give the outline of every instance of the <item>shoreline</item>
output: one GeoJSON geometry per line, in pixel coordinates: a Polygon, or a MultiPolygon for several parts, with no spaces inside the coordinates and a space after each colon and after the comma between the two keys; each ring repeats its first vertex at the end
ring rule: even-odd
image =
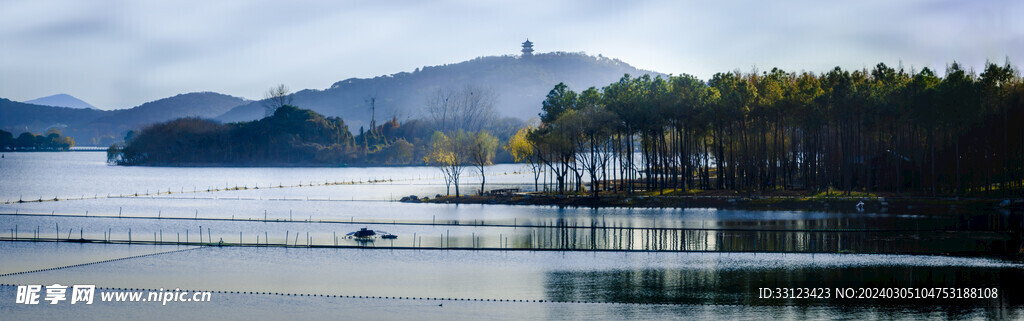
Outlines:
{"type": "Polygon", "coordinates": [[[842,196],[819,197],[783,196],[678,196],[605,195],[595,198],[591,196],[519,193],[512,195],[460,196],[445,196],[438,198],[407,199],[403,202],[416,202],[442,204],[488,204],[542,206],[604,208],[704,208],[746,210],[858,212],[908,214],[941,214],[962,211],[1006,211],[1012,213],[1019,213],[1024,210],[1024,200],[1018,199],[901,197],[897,198],[842,196]],[[864,204],[858,209],[857,205],[862,202],[864,204]]]}

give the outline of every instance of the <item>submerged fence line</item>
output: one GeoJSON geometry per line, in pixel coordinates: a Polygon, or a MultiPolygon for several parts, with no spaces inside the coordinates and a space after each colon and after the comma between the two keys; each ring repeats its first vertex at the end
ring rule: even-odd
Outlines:
{"type": "Polygon", "coordinates": [[[78,227],[79,233],[75,236],[73,227],[62,231],[59,224],[55,222],[52,230],[37,225],[26,230],[15,224],[8,237],[0,237],[0,241],[51,242],[164,245],[311,248],[357,248],[485,250],[572,251],[636,251],[659,252],[827,253],[912,254],[951,254],[991,256],[1016,255],[1024,246],[1018,233],[983,232],[947,233],[879,233],[815,231],[684,230],[657,228],[595,228],[583,229],[566,226],[543,229],[524,229],[511,233],[485,234],[475,230],[469,236],[463,231],[452,237],[449,229],[442,233],[436,230],[426,236],[417,231],[397,239],[380,237],[364,238],[349,236],[339,237],[336,231],[268,230],[236,230],[219,226],[215,234],[212,227],[199,225],[198,241],[194,239],[191,227],[168,230],[173,233],[165,241],[163,229],[147,228],[141,234],[131,228],[106,229],[100,238],[93,226],[90,233],[84,233],[84,228],[78,227]],[[238,234],[237,243],[233,237],[235,230],[238,234]]]}
{"type": "MultiPolygon", "coordinates": [[[[274,242],[268,243],[206,242],[190,242],[139,240],[68,239],[58,238],[23,238],[13,239],[9,237],[0,237],[0,242],[47,242],[52,243],[59,242],[85,244],[151,245],[162,246],[193,246],[199,248],[222,247],[303,248],[314,249],[366,249],[389,250],[452,250],[475,251],[533,251],[542,252],[546,251],[569,252],[626,252],[653,253],[657,252],[676,253],[743,253],[758,254],[767,253],[790,254],[892,254],[915,255],[932,255],[937,253],[909,253],[879,252],[873,253],[841,251],[816,251],[808,249],[800,250],[767,250],[710,248],[704,249],[656,249],[634,248],[601,248],[579,247],[490,247],[480,246],[476,243],[472,246],[402,246],[386,245],[378,246],[370,243],[362,245],[331,244],[281,243],[274,242]]],[[[176,252],[171,251],[141,255],[144,256],[176,252]]]]}
{"type": "Polygon", "coordinates": [[[262,188],[257,185],[248,188],[248,185],[219,188],[209,187],[205,189],[199,189],[195,187],[192,191],[186,191],[183,186],[176,192],[169,188],[166,191],[158,190],[151,192],[148,190],[144,193],[138,193],[120,194],[114,195],[109,193],[105,196],[96,194],[92,197],[88,197],[84,195],[78,198],[71,197],[65,198],[54,197],[45,199],[40,196],[37,200],[28,200],[20,199],[16,201],[9,200],[2,203],[3,204],[50,202],[73,200],[103,199],[120,198],[131,198],[162,195],[207,193],[212,192],[250,190],[295,188],[302,187],[312,187],[342,185],[350,185],[373,184],[388,182],[402,181],[400,180],[386,179],[372,179],[365,181],[352,181],[315,183],[305,184],[300,183],[296,185],[269,185],[262,188]]]}
{"type": "Polygon", "coordinates": [[[196,215],[191,217],[173,216],[136,216],[117,214],[69,214],[43,213],[0,213],[0,216],[19,216],[79,218],[162,220],[214,221],[233,222],[270,223],[333,224],[360,225],[430,226],[446,226],[500,228],[568,229],[625,230],[682,231],[790,232],[834,232],[838,233],[861,232],[873,233],[882,232],[987,232],[1002,233],[1021,232],[1013,229],[975,229],[958,227],[954,228],[920,228],[920,226],[903,228],[871,228],[866,226],[859,228],[790,228],[783,226],[775,228],[710,227],[702,222],[701,227],[658,227],[655,220],[651,226],[633,226],[609,224],[605,221],[589,221],[593,224],[578,224],[574,222],[562,222],[554,224],[518,223],[518,218],[513,218],[511,223],[493,219],[490,224],[485,220],[462,221],[458,220],[420,220],[374,219],[361,218],[357,221],[353,216],[349,219],[285,219],[218,217],[199,217],[197,210],[196,215]]]}
{"type": "MultiPolygon", "coordinates": [[[[200,248],[234,247],[238,248],[331,249],[408,250],[462,251],[569,252],[647,253],[692,253],[723,254],[806,254],[810,255],[825,254],[942,255],[997,257],[1011,257],[1013,253],[994,248],[979,250],[956,249],[952,251],[911,250],[904,247],[883,245],[865,250],[852,250],[834,246],[836,242],[823,238],[812,237],[797,245],[779,248],[759,247],[755,239],[752,247],[744,247],[744,240],[736,240],[735,236],[721,235],[710,236],[702,240],[690,240],[674,239],[649,235],[643,240],[631,240],[621,245],[628,245],[624,247],[611,246],[599,247],[589,244],[565,243],[550,243],[547,247],[539,246],[520,247],[503,245],[497,246],[482,246],[479,240],[474,240],[470,246],[454,246],[446,245],[441,235],[438,243],[426,245],[397,245],[369,242],[354,244],[332,244],[314,243],[308,237],[302,242],[288,240],[284,242],[226,242],[138,240],[67,239],[46,237],[13,239],[9,237],[0,237],[0,242],[34,242],[92,244],[140,245],[157,246],[191,246],[190,250],[200,248]],[[655,245],[654,242],[664,242],[669,246],[655,245]],[[705,241],[704,246],[699,245],[698,241],[705,241]],[[714,241],[713,245],[709,246],[708,241],[714,241]]],[[[141,255],[138,257],[175,252],[174,251],[141,255]]],[[[92,264],[124,259],[120,258],[90,263],[92,264]]]]}
{"type": "MultiPolygon", "coordinates": [[[[443,176],[416,176],[418,177],[403,178],[395,179],[391,177],[385,178],[368,178],[365,180],[335,181],[330,181],[326,180],[322,183],[310,181],[306,184],[301,183],[294,185],[272,184],[262,187],[257,184],[252,187],[245,185],[237,185],[229,187],[227,183],[223,188],[210,186],[205,189],[200,189],[195,185],[192,191],[185,190],[185,187],[180,187],[178,191],[173,191],[172,187],[166,190],[160,189],[148,190],[143,193],[139,192],[124,194],[116,194],[108,193],[106,196],[95,193],[93,197],[88,197],[86,193],[79,197],[66,197],[62,198],[58,196],[51,198],[44,198],[40,196],[36,199],[25,200],[22,196],[17,200],[6,200],[0,204],[8,204],[54,202],[61,201],[120,198],[129,198],[164,195],[183,194],[191,194],[215,192],[268,189],[276,189],[329,186],[375,184],[435,179],[443,179],[443,176]]],[[[490,174],[488,176],[522,175],[522,172],[514,171],[490,174]]],[[[464,175],[461,177],[478,177],[481,175],[464,175]]],[[[490,184],[493,185],[501,185],[501,183],[490,184]]],[[[524,185],[516,183],[515,185],[524,185]]]]}

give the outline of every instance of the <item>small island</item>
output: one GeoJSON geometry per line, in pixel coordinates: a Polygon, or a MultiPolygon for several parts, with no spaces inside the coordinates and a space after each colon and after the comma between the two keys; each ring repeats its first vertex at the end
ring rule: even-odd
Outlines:
{"type": "MultiPolygon", "coordinates": [[[[430,142],[434,133],[430,121],[412,120],[400,124],[396,117],[367,131],[360,127],[358,134],[353,135],[344,121],[337,117],[326,117],[313,111],[289,105],[283,105],[275,109],[272,115],[256,121],[223,124],[212,120],[190,117],[151,125],[138,132],[130,132],[124,144],[115,144],[108,149],[108,162],[119,165],[175,166],[365,166],[422,165],[430,150],[430,142]]],[[[508,136],[511,130],[506,130],[504,136],[508,136]]],[[[497,126],[499,136],[503,133],[497,126]]]]}

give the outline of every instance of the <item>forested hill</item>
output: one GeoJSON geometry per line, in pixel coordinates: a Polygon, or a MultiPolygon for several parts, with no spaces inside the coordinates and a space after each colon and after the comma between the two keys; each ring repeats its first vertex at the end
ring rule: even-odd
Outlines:
{"type": "MultiPolygon", "coordinates": [[[[419,68],[411,72],[404,72],[367,79],[352,78],[340,81],[323,90],[307,89],[292,94],[290,103],[310,109],[326,116],[342,117],[353,129],[370,126],[371,114],[369,100],[374,97],[377,123],[394,118],[401,120],[428,118],[426,103],[428,96],[442,90],[460,90],[469,85],[491,93],[497,116],[511,116],[525,120],[538,114],[544,97],[556,83],[563,82],[574,88],[600,87],[617,80],[624,75],[659,74],[638,69],[620,60],[580,53],[545,53],[528,56],[498,56],[482,57],[459,63],[419,68]]],[[[211,92],[183,94],[154,101],[129,109],[111,111],[54,107],[22,103],[0,98],[0,128],[7,131],[43,133],[52,128],[57,128],[83,146],[105,146],[121,141],[127,132],[154,123],[185,117],[214,118],[223,122],[256,120],[265,116],[264,103],[211,92]]]]}
{"type": "Polygon", "coordinates": [[[17,102],[0,98],[0,129],[10,132],[24,132],[43,133],[50,129],[58,129],[65,135],[72,137],[79,145],[92,146],[102,146],[121,141],[126,133],[152,123],[166,121],[182,117],[215,117],[234,107],[249,102],[245,99],[211,92],[199,92],[178,95],[150,102],[128,109],[106,111],[102,110],[46,106],[17,102]]]}
{"type": "Polygon", "coordinates": [[[137,129],[149,124],[185,117],[213,118],[235,107],[250,102],[246,99],[212,92],[196,92],[173,96],[146,103],[133,108],[122,110],[117,110],[112,113],[96,119],[90,123],[96,126],[110,126],[121,131],[137,129]]]}
{"type": "Polygon", "coordinates": [[[13,101],[0,97],[0,129],[17,134],[23,132],[42,133],[51,128],[57,128],[62,130],[64,134],[72,137],[81,144],[82,137],[93,137],[94,132],[86,129],[89,122],[112,112],[93,109],[88,109],[64,107],[57,107],[38,105],[13,101]]]}
{"type": "MultiPolygon", "coordinates": [[[[401,119],[426,117],[426,101],[428,96],[439,89],[460,87],[470,85],[487,90],[495,94],[495,108],[500,116],[509,116],[525,119],[537,116],[545,96],[556,83],[563,82],[574,88],[600,87],[617,80],[627,73],[636,76],[643,74],[659,75],[653,72],[640,70],[620,60],[580,53],[546,53],[529,56],[489,56],[453,64],[426,67],[412,71],[366,79],[353,78],[334,83],[330,88],[322,90],[302,90],[292,95],[292,103],[328,116],[342,117],[352,127],[368,126],[371,116],[368,98],[376,97],[376,119],[389,119],[395,116],[401,119]]],[[[227,122],[253,120],[262,118],[265,114],[262,102],[254,102],[234,108],[216,119],[227,122]]]]}

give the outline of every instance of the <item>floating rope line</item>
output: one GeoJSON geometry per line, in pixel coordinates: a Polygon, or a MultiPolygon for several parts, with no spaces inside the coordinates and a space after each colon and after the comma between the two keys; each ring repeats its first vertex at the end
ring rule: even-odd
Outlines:
{"type": "MultiPolygon", "coordinates": [[[[750,305],[721,303],[676,303],[654,302],[622,302],[573,300],[531,299],[509,299],[475,298],[437,297],[388,296],[352,295],[307,293],[267,291],[242,291],[220,290],[188,289],[176,288],[172,290],[167,289],[115,287],[102,287],[96,286],[96,290],[123,291],[174,292],[188,292],[195,293],[208,292],[212,294],[263,295],[272,296],[311,297],[353,299],[388,300],[439,301],[483,302],[569,304],[633,305],[659,306],[699,305],[706,306],[729,307],[745,307],[750,305]]],[[[806,307],[806,305],[794,304],[780,300],[769,303],[766,307],[806,307]]],[[[894,306],[883,304],[855,304],[844,304],[843,306],[890,308],[894,306]]],[[[954,304],[950,306],[959,307],[984,308],[1004,308],[1004,306],[995,305],[991,306],[981,306],[969,304],[954,304]]],[[[16,287],[20,284],[0,283],[0,286],[16,287]]]]}
{"type": "Polygon", "coordinates": [[[79,267],[99,264],[120,261],[133,259],[151,256],[181,252],[195,250],[203,247],[196,247],[194,248],[184,249],[169,251],[145,254],[125,257],[104,260],[70,265],[46,268],[24,271],[0,274],[0,277],[12,276],[16,275],[32,273],[58,270],[79,267]]]}

